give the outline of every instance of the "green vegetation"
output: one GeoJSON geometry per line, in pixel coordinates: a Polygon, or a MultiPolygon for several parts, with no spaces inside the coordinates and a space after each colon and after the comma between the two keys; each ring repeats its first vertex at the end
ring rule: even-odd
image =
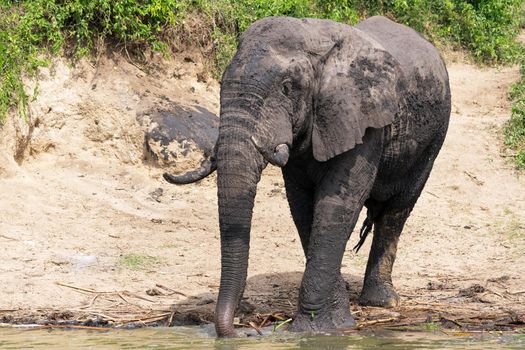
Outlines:
{"type": "Polygon", "coordinates": [[[525,58],[523,58],[521,64],[521,79],[511,89],[509,93],[509,97],[513,103],[512,106],[512,112],[511,117],[504,130],[505,139],[504,140],[506,145],[515,152],[514,159],[518,168],[525,169],[525,58]]]}
{"type": "Polygon", "coordinates": [[[153,268],[159,265],[162,261],[162,259],[158,257],[142,254],[131,253],[127,254],[120,255],[119,261],[119,265],[126,268],[133,270],[145,270],[153,268]]]}
{"type": "Polygon", "coordinates": [[[525,18],[521,0],[344,0],[340,1],[330,0],[244,0],[240,1],[224,0],[209,1],[203,0],[194,2],[200,10],[214,18],[213,33],[214,39],[220,44],[215,57],[215,65],[221,70],[234,52],[238,36],[252,23],[257,19],[268,16],[284,15],[296,17],[309,17],[326,18],[346,23],[353,24],[364,18],[375,15],[385,15],[409,26],[420,32],[439,46],[449,46],[454,49],[466,49],[475,60],[482,63],[508,63],[516,60],[523,51],[515,39],[525,18]]]}
{"type": "Polygon", "coordinates": [[[275,332],[280,328],[285,325],[293,321],[293,319],[291,318],[289,318],[285,320],[281,322],[280,322],[276,325],[274,326],[273,331],[274,332],[275,332]]]}
{"type": "Polygon", "coordinates": [[[438,45],[466,49],[475,60],[485,63],[504,63],[516,60],[522,52],[515,39],[523,20],[522,0],[169,0],[0,0],[0,123],[10,108],[18,107],[21,115],[25,115],[29,95],[24,90],[22,80],[23,74],[33,75],[38,67],[46,64],[45,55],[61,53],[74,57],[92,53],[105,44],[111,43],[111,47],[135,53],[147,48],[167,52],[178,45],[190,43],[213,47],[210,61],[217,77],[233,55],[240,34],[254,21],[262,17],[276,15],[327,18],[351,24],[371,15],[382,14],[409,25],[421,32],[438,45]]]}

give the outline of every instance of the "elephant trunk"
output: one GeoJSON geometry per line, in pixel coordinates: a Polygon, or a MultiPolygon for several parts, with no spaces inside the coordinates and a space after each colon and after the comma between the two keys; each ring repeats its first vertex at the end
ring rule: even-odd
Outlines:
{"type": "Polygon", "coordinates": [[[235,116],[225,114],[221,116],[221,123],[218,143],[217,172],[219,218],[221,237],[221,280],[215,316],[215,325],[218,337],[231,337],[235,336],[233,325],[234,312],[243,294],[247,275],[251,222],[257,183],[260,179],[262,171],[266,164],[263,157],[250,140],[253,130],[246,130],[238,125],[246,125],[246,119],[242,116],[235,116]]]}

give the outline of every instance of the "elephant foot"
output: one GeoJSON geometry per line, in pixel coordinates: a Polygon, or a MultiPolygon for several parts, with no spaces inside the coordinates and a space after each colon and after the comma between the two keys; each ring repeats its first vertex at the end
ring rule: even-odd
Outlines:
{"type": "Polygon", "coordinates": [[[340,312],[330,313],[322,313],[309,315],[301,313],[296,314],[293,322],[288,330],[292,332],[306,332],[317,333],[325,331],[332,331],[342,329],[355,328],[356,323],[349,311],[341,311],[340,312]]]}
{"type": "Polygon", "coordinates": [[[391,282],[377,281],[374,283],[365,283],[363,289],[359,298],[358,303],[363,306],[372,306],[390,308],[398,306],[400,301],[399,295],[396,292],[391,282]]]}
{"type": "Polygon", "coordinates": [[[291,326],[287,330],[294,332],[315,332],[331,331],[339,329],[346,329],[355,327],[356,323],[350,312],[350,308],[348,292],[346,283],[340,275],[331,294],[327,307],[316,312],[305,313],[298,311],[291,326]]]}

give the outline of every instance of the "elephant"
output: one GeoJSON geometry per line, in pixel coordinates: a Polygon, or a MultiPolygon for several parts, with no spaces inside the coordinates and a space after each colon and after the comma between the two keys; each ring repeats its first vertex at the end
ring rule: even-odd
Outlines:
{"type": "Polygon", "coordinates": [[[450,90],[447,70],[438,50],[413,29],[377,15],[352,26],[328,20],[269,17],[254,22],[242,35],[235,55],[221,78],[219,134],[214,153],[197,170],[178,176],[165,173],[164,178],[173,184],[196,182],[217,170],[218,203],[221,250],[221,277],[214,324],[219,337],[235,336],[233,325],[234,313],[244,291],[247,275],[251,222],[256,190],[263,169],[270,163],[281,168],[290,210],[307,260],[300,287],[297,311],[289,330],[316,332],[353,327],[355,322],[351,314],[348,288],[341,274],[341,265],[347,242],[364,206],[367,210],[356,251],[360,248],[369,233],[374,233],[359,301],[361,305],[388,307],[398,306],[399,297],[393,286],[391,275],[400,234],[427,180],[446,135],[451,109],[450,90]]]}

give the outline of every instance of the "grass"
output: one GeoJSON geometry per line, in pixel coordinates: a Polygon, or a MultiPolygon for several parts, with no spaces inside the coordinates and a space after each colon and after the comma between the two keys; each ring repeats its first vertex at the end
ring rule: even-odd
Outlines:
{"type": "MultiPolygon", "coordinates": [[[[36,74],[37,68],[48,64],[47,57],[59,54],[76,58],[93,53],[106,45],[113,49],[140,54],[149,50],[165,52],[184,49],[184,44],[199,45],[207,50],[209,62],[215,77],[219,77],[235,51],[239,36],[251,23],[262,17],[279,15],[326,18],[350,24],[373,15],[385,15],[418,30],[437,45],[466,50],[475,61],[487,64],[497,64],[514,62],[523,56],[523,49],[515,40],[524,23],[522,0],[278,0],[35,0],[0,0],[0,125],[9,111],[16,110],[24,118],[27,114],[27,107],[33,92],[24,91],[23,77],[36,74]]],[[[523,111],[525,102],[520,97],[515,105],[507,143],[518,150],[517,162],[525,167],[525,155],[518,144],[523,138],[523,111]]],[[[521,88],[521,97],[525,87],[525,83],[513,90],[516,95],[521,88]]]]}
{"type": "Polygon", "coordinates": [[[163,260],[161,258],[144,254],[128,253],[129,254],[124,254],[120,256],[118,263],[121,266],[133,270],[147,270],[155,267],[161,264],[163,260]]]}
{"type": "Polygon", "coordinates": [[[513,156],[516,166],[520,169],[525,170],[525,58],[523,58],[521,64],[521,79],[509,90],[509,98],[512,102],[512,108],[511,117],[504,129],[504,139],[505,145],[515,152],[513,156]]]}
{"type": "Polygon", "coordinates": [[[353,0],[332,1],[328,0],[243,0],[239,1],[223,0],[207,1],[201,0],[199,9],[214,19],[213,35],[218,47],[215,63],[220,72],[235,50],[237,39],[244,30],[257,19],[268,16],[283,15],[298,17],[309,17],[326,18],[350,24],[354,24],[364,18],[375,15],[385,15],[409,26],[424,34],[428,38],[439,46],[448,46],[454,49],[466,49],[477,62],[492,64],[514,62],[524,51],[515,39],[524,21],[522,0],[492,0],[488,1],[446,0],[353,0]]]}
{"type": "Polygon", "coordinates": [[[500,237],[502,241],[506,242],[513,247],[514,252],[520,254],[522,251],[522,247],[525,242],[525,221],[521,219],[519,215],[511,211],[506,210],[506,207],[503,212],[505,215],[505,217],[494,222],[494,227],[495,231],[500,237]]]}
{"type": "Polygon", "coordinates": [[[508,237],[511,242],[518,242],[522,241],[525,236],[525,223],[519,220],[519,218],[515,216],[513,216],[511,220],[507,225],[506,229],[508,237]]]}

